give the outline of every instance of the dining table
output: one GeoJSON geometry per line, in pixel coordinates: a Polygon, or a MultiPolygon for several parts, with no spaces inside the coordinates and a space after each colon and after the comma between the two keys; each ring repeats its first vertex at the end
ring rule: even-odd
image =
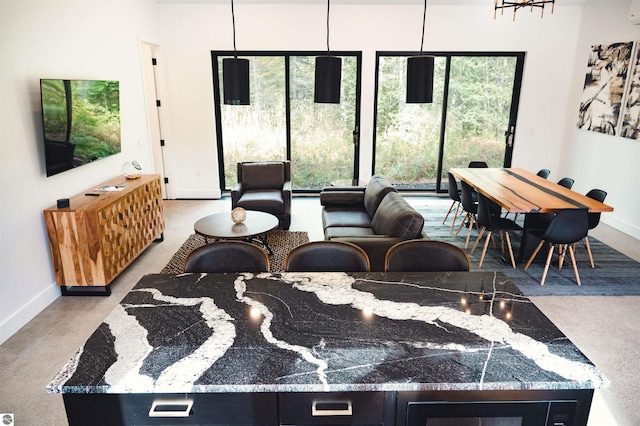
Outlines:
{"type": "Polygon", "coordinates": [[[521,168],[452,168],[448,171],[459,180],[468,184],[478,192],[497,204],[508,213],[526,214],[518,258],[518,262],[524,262],[535,248],[539,240],[527,231],[536,227],[536,215],[548,213],[554,213],[564,209],[587,208],[590,213],[612,212],[614,208],[608,205],[553,182],[521,168]]]}

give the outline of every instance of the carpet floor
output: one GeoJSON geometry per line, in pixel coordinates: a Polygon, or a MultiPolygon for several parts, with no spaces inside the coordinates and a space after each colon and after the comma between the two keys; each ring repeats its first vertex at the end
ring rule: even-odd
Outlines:
{"type": "MultiPolygon", "coordinates": [[[[558,269],[557,256],[554,254],[544,285],[539,284],[543,272],[544,262],[533,262],[525,272],[522,264],[516,264],[516,269],[512,268],[509,261],[504,262],[500,248],[499,238],[496,237],[497,249],[490,243],[481,270],[496,270],[504,273],[528,296],[554,296],[601,295],[607,296],[640,295],[640,263],[630,258],[592,237],[589,240],[596,268],[591,268],[585,246],[581,243],[576,245],[576,260],[582,285],[578,287],[568,254],[562,269],[558,269]]],[[[467,228],[463,228],[456,239],[454,235],[462,217],[457,218],[454,234],[449,231],[451,224],[453,212],[443,226],[442,222],[449,208],[427,206],[417,209],[425,218],[425,229],[429,238],[449,242],[463,248],[467,233],[467,228]]],[[[472,255],[470,249],[477,236],[477,232],[473,228],[467,253],[470,258],[473,270],[479,270],[478,266],[483,246],[480,243],[472,255]]],[[[520,239],[512,235],[511,240],[516,258],[520,245],[520,239]]],[[[522,217],[518,217],[518,223],[522,225],[522,217]]]]}
{"type": "MultiPolygon", "coordinates": [[[[269,255],[271,272],[280,272],[284,271],[284,263],[287,253],[293,248],[303,244],[309,242],[309,238],[307,232],[297,231],[292,231],[274,230],[269,233],[267,239],[268,244],[272,251],[272,255],[269,255]]],[[[195,249],[206,244],[205,238],[199,235],[191,234],[160,273],[173,274],[178,274],[183,272],[184,262],[189,253],[195,249]]]]}

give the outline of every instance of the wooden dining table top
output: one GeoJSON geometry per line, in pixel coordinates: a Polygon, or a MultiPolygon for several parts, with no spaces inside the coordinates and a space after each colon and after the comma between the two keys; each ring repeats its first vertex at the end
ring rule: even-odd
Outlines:
{"type": "Polygon", "coordinates": [[[610,206],[557,184],[521,168],[453,168],[449,170],[457,179],[465,182],[471,186],[477,191],[493,201],[509,212],[520,213],[546,213],[575,208],[588,208],[590,212],[610,212],[615,210],[610,206]]]}

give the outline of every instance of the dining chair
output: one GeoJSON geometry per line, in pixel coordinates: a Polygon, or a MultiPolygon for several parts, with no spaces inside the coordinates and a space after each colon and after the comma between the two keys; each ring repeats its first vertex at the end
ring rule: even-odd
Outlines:
{"type": "Polygon", "coordinates": [[[571,189],[574,183],[574,179],[566,177],[564,177],[557,182],[557,184],[566,188],[571,189]]]}
{"type": "Polygon", "coordinates": [[[537,176],[539,176],[545,179],[547,179],[550,174],[550,170],[546,169],[542,168],[544,169],[540,169],[537,173],[537,176]]]}
{"type": "Polygon", "coordinates": [[[461,183],[462,188],[461,195],[461,201],[463,208],[466,213],[454,236],[456,239],[465,222],[468,227],[468,231],[464,248],[467,249],[472,229],[475,224],[477,229],[479,228],[476,224],[476,217],[478,205],[474,198],[472,193],[473,189],[470,185],[463,181],[461,183]]]}
{"type": "Polygon", "coordinates": [[[253,244],[242,241],[226,240],[224,241],[217,241],[198,248],[192,251],[185,260],[183,271],[189,273],[211,273],[234,272],[270,272],[270,262],[267,253],[259,247],[253,244]]]}
{"type": "MultiPolygon", "coordinates": [[[[604,202],[607,195],[606,191],[598,189],[593,189],[587,192],[586,196],[591,198],[600,202],[604,202]]],[[[589,213],[589,223],[588,230],[591,230],[598,226],[601,217],[601,213],[589,213]]],[[[595,268],[595,266],[590,246],[588,235],[582,240],[586,247],[590,262],[591,268],[595,268]]]]}
{"type": "Polygon", "coordinates": [[[500,237],[502,257],[504,255],[504,240],[506,239],[508,249],[511,263],[513,268],[516,268],[515,260],[509,235],[509,231],[522,231],[522,228],[512,220],[500,216],[501,211],[500,206],[490,200],[482,194],[478,194],[478,206],[477,221],[480,227],[480,231],[470,252],[473,253],[478,244],[481,240],[485,232],[487,232],[479,264],[481,269],[487,250],[489,241],[494,231],[498,231],[500,237]]]}
{"type": "Polygon", "coordinates": [[[453,174],[448,173],[448,192],[449,196],[452,200],[452,203],[442,223],[443,226],[455,206],[455,214],[454,214],[450,229],[450,233],[452,232],[461,207],[461,192],[458,188],[457,182],[453,174]]]}
{"type": "Polygon", "coordinates": [[[470,161],[468,165],[468,168],[488,168],[488,166],[486,162],[482,161],[470,161]]]}
{"type": "Polygon", "coordinates": [[[285,259],[284,268],[285,272],[370,272],[370,261],[368,256],[364,250],[355,244],[347,242],[331,241],[315,241],[298,246],[289,251],[285,259]]]}
{"type": "Polygon", "coordinates": [[[396,244],[389,248],[385,257],[385,272],[434,272],[457,271],[470,271],[470,262],[468,257],[464,250],[452,244],[442,241],[420,239],[422,240],[407,240],[396,244]]]}
{"type": "Polygon", "coordinates": [[[576,279],[578,285],[581,285],[573,245],[587,236],[589,223],[588,208],[581,208],[577,209],[567,209],[558,211],[549,224],[546,230],[534,230],[528,231],[541,240],[524,267],[526,271],[537,254],[545,243],[549,245],[549,250],[540,284],[544,285],[548,270],[555,247],[558,246],[559,262],[559,267],[561,267],[567,249],[570,255],[576,279]]]}

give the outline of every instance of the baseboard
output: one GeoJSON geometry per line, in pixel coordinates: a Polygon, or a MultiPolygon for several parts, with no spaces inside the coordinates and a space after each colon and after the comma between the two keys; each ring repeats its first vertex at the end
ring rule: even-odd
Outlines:
{"type": "Polygon", "coordinates": [[[38,294],[16,312],[0,324],[0,345],[6,341],[54,301],[61,296],[60,288],[53,283],[38,294]]]}

